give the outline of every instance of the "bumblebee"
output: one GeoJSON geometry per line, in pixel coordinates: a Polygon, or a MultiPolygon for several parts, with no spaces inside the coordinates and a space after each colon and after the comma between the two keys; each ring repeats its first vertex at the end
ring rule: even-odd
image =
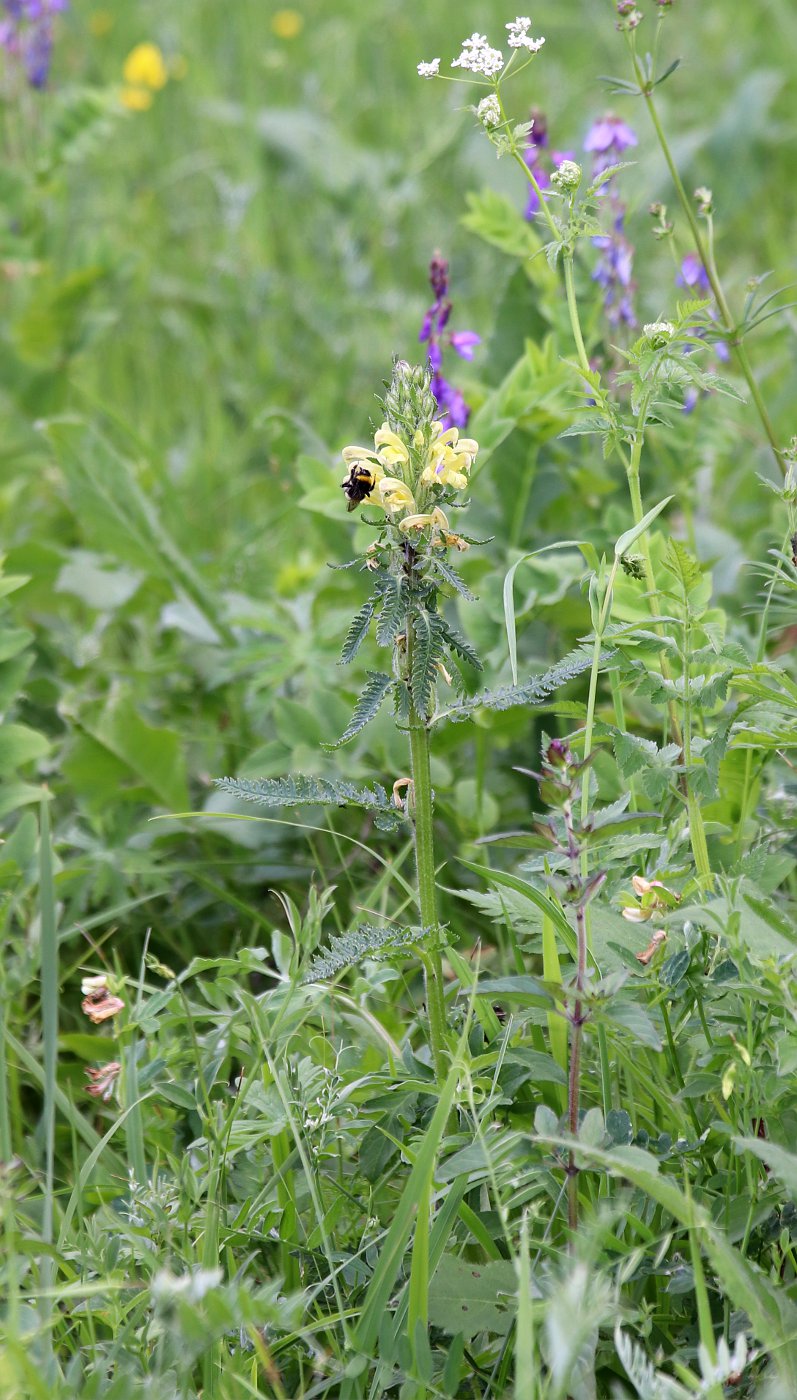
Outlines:
{"type": "Polygon", "coordinates": [[[351,466],[348,477],[341,484],[348,501],[347,509],[350,513],[354,509],[371,494],[376,484],[374,474],[365,462],[355,461],[351,466]]]}

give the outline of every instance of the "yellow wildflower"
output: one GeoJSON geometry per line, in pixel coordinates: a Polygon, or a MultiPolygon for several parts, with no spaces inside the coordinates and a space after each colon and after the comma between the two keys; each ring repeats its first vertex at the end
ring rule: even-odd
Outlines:
{"type": "Polygon", "coordinates": [[[405,483],[394,477],[384,477],[378,482],[377,491],[382,504],[386,511],[392,513],[398,510],[408,510],[411,514],[415,513],[415,501],[412,493],[405,483]]]}
{"type": "Polygon", "coordinates": [[[400,466],[406,465],[409,461],[409,454],[406,446],[400,437],[389,428],[388,424],[384,423],[380,429],[376,432],[374,440],[380,461],[387,467],[400,466]]]}
{"type": "Polygon", "coordinates": [[[123,75],[124,85],[121,96],[122,103],[131,110],[140,111],[148,109],[152,103],[152,94],[162,89],[168,80],[168,72],[162,52],[158,46],[150,42],[144,42],[134,47],[128,55],[123,66],[123,75]]]}
{"type": "Polygon", "coordinates": [[[291,9],[281,9],[274,14],[271,24],[272,31],[278,39],[289,40],[296,38],[304,27],[304,18],[298,11],[291,9]]]}
{"type": "Polygon", "coordinates": [[[472,464],[478,451],[478,444],[472,439],[460,438],[458,430],[455,426],[444,431],[441,424],[434,424],[436,435],[431,444],[429,460],[421,476],[421,484],[451,486],[458,491],[466,488],[472,464]]]}
{"type": "Polygon", "coordinates": [[[448,522],[444,513],[439,507],[435,507],[431,513],[408,515],[399,524],[399,530],[406,534],[412,529],[421,530],[430,527],[435,531],[439,530],[448,531],[448,522]]]}

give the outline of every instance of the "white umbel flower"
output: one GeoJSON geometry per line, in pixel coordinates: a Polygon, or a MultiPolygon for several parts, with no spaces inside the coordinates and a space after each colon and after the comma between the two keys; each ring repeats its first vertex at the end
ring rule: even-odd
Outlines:
{"type": "Polygon", "coordinates": [[[581,181],[582,175],[582,170],[579,164],[570,160],[562,160],[551,178],[551,185],[560,190],[571,191],[577,189],[581,181]]]}
{"type": "Polygon", "coordinates": [[[534,39],[528,33],[531,23],[530,17],[519,17],[513,21],[506,24],[506,28],[508,32],[508,45],[512,48],[525,48],[533,53],[539,51],[545,43],[545,38],[534,39]]]}
{"type": "Polygon", "coordinates": [[[423,78],[430,79],[439,75],[440,58],[436,58],[428,62],[422,62],[417,65],[417,73],[423,78]]]}
{"type": "Polygon", "coordinates": [[[504,58],[500,51],[490,46],[485,35],[474,32],[469,38],[463,41],[461,55],[450,64],[454,68],[459,67],[490,78],[495,76],[504,68],[504,58]]]}

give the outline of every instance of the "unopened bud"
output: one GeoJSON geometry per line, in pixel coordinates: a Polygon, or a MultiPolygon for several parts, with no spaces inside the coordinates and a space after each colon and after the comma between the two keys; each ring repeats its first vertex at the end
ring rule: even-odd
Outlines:
{"type": "Polygon", "coordinates": [[[486,129],[490,129],[496,126],[501,120],[501,111],[499,101],[495,94],[490,94],[479,102],[476,112],[477,118],[486,129]]]}
{"type": "Polygon", "coordinates": [[[582,168],[575,161],[563,160],[551,178],[551,183],[557,190],[571,192],[577,190],[582,178],[582,168]]]}
{"type": "Polygon", "coordinates": [[[713,194],[711,190],[703,186],[695,188],[694,197],[698,205],[698,212],[702,215],[708,215],[712,213],[713,209],[713,194]]]}
{"type": "Polygon", "coordinates": [[[655,349],[663,348],[671,339],[674,333],[674,325],[667,321],[658,321],[644,325],[643,329],[644,335],[651,347],[655,349]]]}

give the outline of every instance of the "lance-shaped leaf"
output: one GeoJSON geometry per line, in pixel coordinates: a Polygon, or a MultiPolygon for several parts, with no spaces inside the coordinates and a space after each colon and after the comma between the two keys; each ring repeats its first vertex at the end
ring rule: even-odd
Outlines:
{"type": "MultiPolygon", "coordinates": [[[[517,706],[528,706],[545,703],[555,690],[587,671],[592,666],[592,653],[578,648],[551,669],[517,686],[507,686],[491,691],[486,691],[462,701],[439,715],[438,719],[449,719],[458,722],[469,718],[480,709],[489,709],[501,711],[517,706]]],[[[599,664],[604,665],[616,654],[612,651],[603,651],[599,664]]]]}
{"type": "Polygon", "coordinates": [[[376,598],[372,597],[366,601],[354,616],[348,630],[341,653],[340,664],[347,664],[353,659],[367,635],[376,607],[376,598]]]}

